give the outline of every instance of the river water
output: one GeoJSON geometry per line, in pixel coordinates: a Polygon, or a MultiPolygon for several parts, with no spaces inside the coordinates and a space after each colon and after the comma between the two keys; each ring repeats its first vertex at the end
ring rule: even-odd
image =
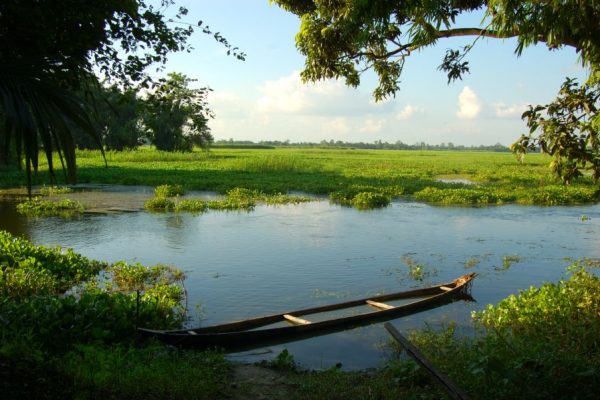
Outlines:
{"type": "MultiPolygon", "coordinates": [[[[24,237],[38,244],[70,247],[88,257],[111,262],[121,260],[149,265],[160,263],[172,264],[185,271],[191,320],[190,325],[206,325],[341,301],[449,281],[467,272],[479,272],[471,291],[476,302],[458,302],[425,312],[392,321],[401,332],[427,326],[438,327],[456,321],[465,334],[470,330],[470,313],[520,290],[564,277],[571,259],[600,258],[600,206],[538,207],[508,205],[497,207],[438,207],[412,202],[394,202],[385,209],[364,211],[332,205],[322,200],[298,205],[280,206],[257,206],[253,212],[210,212],[196,216],[189,214],[155,214],[144,212],[86,214],[78,219],[27,219],[14,212],[14,202],[0,200],[0,228],[24,237]],[[410,273],[411,267],[421,270],[421,277],[410,273]]],[[[381,323],[370,326],[244,353],[232,354],[233,359],[248,361],[273,358],[285,347],[302,367],[327,368],[341,362],[344,369],[359,369],[381,366],[389,352],[389,337],[381,323]]],[[[144,199],[151,196],[151,188],[77,194],[99,199],[106,196],[125,204],[127,209],[139,209],[144,199]]]]}

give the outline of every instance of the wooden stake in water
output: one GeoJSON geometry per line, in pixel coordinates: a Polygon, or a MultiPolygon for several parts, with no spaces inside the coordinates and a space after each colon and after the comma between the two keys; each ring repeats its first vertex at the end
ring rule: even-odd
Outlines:
{"type": "Polygon", "coordinates": [[[140,291],[138,288],[136,291],[136,323],[135,321],[136,327],[136,332],[139,325],[139,318],[140,300],[140,291]]]}
{"type": "Polygon", "coordinates": [[[469,400],[469,397],[446,376],[433,367],[433,366],[416,347],[405,338],[400,333],[390,322],[384,324],[384,326],[393,337],[419,365],[433,378],[434,382],[444,390],[453,400],[469,400]]]}

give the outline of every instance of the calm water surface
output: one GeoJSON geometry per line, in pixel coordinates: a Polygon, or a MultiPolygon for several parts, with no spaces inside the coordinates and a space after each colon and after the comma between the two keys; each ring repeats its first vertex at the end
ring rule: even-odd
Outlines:
{"type": "MultiPolygon", "coordinates": [[[[186,272],[192,325],[205,325],[346,300],[382,292],[390,292],[451,280],[469,271],[480,273],[473,285],[472,294],[476,302],[458,302],[433,310],[392,321],[402,331],[429,325],[436,327],[454,320],[468,333],[470,313],[529,286],[557,280],[563,276],[569,259],[600,258],[600,206],[542,207],[507,206],[480,208],[444,208],[409,202],[396,202],[387,208],[368,212],[331,205],[326,200],[291,206],[258,206],[254,212],[210,212],[202,215],[133,213],[88,215],[76,220],[53,218],[29,220],[14,214],[14,203],[0,202],[0,227],[25,237],[38,244],[71,247],[88,257],[108,261],[124,260],[146,264],[165,263],[177,266],[186,272]],[[408,264],[421,264],[425,275],[421,282],[410,277],[408,264]],[[505,257],[510,257],[510,265],[504,262],[505,257]],[[582,221],[583,214],[591,219],[582,221]]],[[[286,347],[303,367],[327,368],[341,361],[345,370],[380,366],[388,353],[388,336],[381,323],[371,326],[245,353],[233,354],[234,359],[253,361],[273,357],[286,347]]],[[[137,190],[129,194],[135,205],[152,194],[146,190],[137,190]]]]}

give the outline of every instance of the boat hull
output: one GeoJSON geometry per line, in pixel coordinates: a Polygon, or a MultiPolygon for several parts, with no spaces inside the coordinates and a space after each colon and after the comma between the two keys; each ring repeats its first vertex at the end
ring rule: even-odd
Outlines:
{"type": "Polygon", "coordinates": [[[146,336],[154,337],[168,344],[180,347],[205,348],[218,348],[230,351],[240,351],[314,337],[385,321],[424,311],[468,297],[467,290],[475,274],[467,274],[448,284],[410,291],[362,299],[326,306],[317,307],[278,314],[209,327],[184,330],[161,331],[139,328],[140,333],[146,336]],[[284,320],[284,315],[302,321],[299,317],[317,313],[365,305],[367,301],[381,305],[380,301],[408,298],[417,296],[430,296],[400,306],[316,322],[295,324],[288,326],[257,329],[263,326],[284,320]]]}

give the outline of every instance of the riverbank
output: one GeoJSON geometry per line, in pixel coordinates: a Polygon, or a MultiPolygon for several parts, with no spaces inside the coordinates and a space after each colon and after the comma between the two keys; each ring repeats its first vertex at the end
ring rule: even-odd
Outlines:
{"type": "MultiPolygon", "coordinates": [[[[80,183],[95,183],[158,186],[164,184],[181,185],[188,190],[214,191],[223,194],[235,188],[255,190],[269,194],[302,192],[308,194],[325,195],[338,202],[351,202],[365,193],[393,198],[409,197],[420,201],[446,205],[478,205],[511,203],[545,205],[592,203],[598,201],[597,187],[589,177],[582,177],[569,186],[564,186],[557,181],[548,168],[549,157],[539,154],[529,154],[522,163],[509,153],[454,151],[404,151],[294,148],[259,149],[214,149],[209,152],[171,153],[143,148],[132,152],[107,152],[108,167],[106,167],[99,151],[77,151],[78,179],[80,183]]],[[[5,167],[0,177],[0,187],[6,188],[22,186],[26,181],[24,172],[5,167]]],[[[42,162],[35,183],[39,185],[50,184],[46,165],[42,162]]],[[[58,172],[59,184],[62,177],[58,172]]]]}
{"type": "MultiPolygon", "coordinates": [[[[292,399],[403,398],[437,399],[442,395],[428,377],[399,351],[389,359],[384,368],[368,371],[345,372],[336,367],[320,371],[303,371],[295,364],[294,355],[285,351],[258,366],[236,364],[226,360],[223,354],[216,352],[183,351],[153,343],[136,341],[135,324],[168,327],[181,326],[184,313],[184,294],[179,283],[184,277],[178,269],[159,265],[151,268],[123,263],[107,264],[87,259],[69,250],[36,246],[6,233],[0,234],[0,317],[3,323],[0,327],[0,387],[7,398],[49,398],[157,399],[172,398],[292,399]]],[[[557,398],[593,399],[600,388],[600,349],[597,338],[600,333],[600,279],[593,273],[600,264],[596,259],[573,264],[565,280],[524,291],[472,315],[478,333],[472,337],[461,337],[451,323],[442,331],[420,330],[407,335],[433,363],[474,399],[557,398]]]]}

